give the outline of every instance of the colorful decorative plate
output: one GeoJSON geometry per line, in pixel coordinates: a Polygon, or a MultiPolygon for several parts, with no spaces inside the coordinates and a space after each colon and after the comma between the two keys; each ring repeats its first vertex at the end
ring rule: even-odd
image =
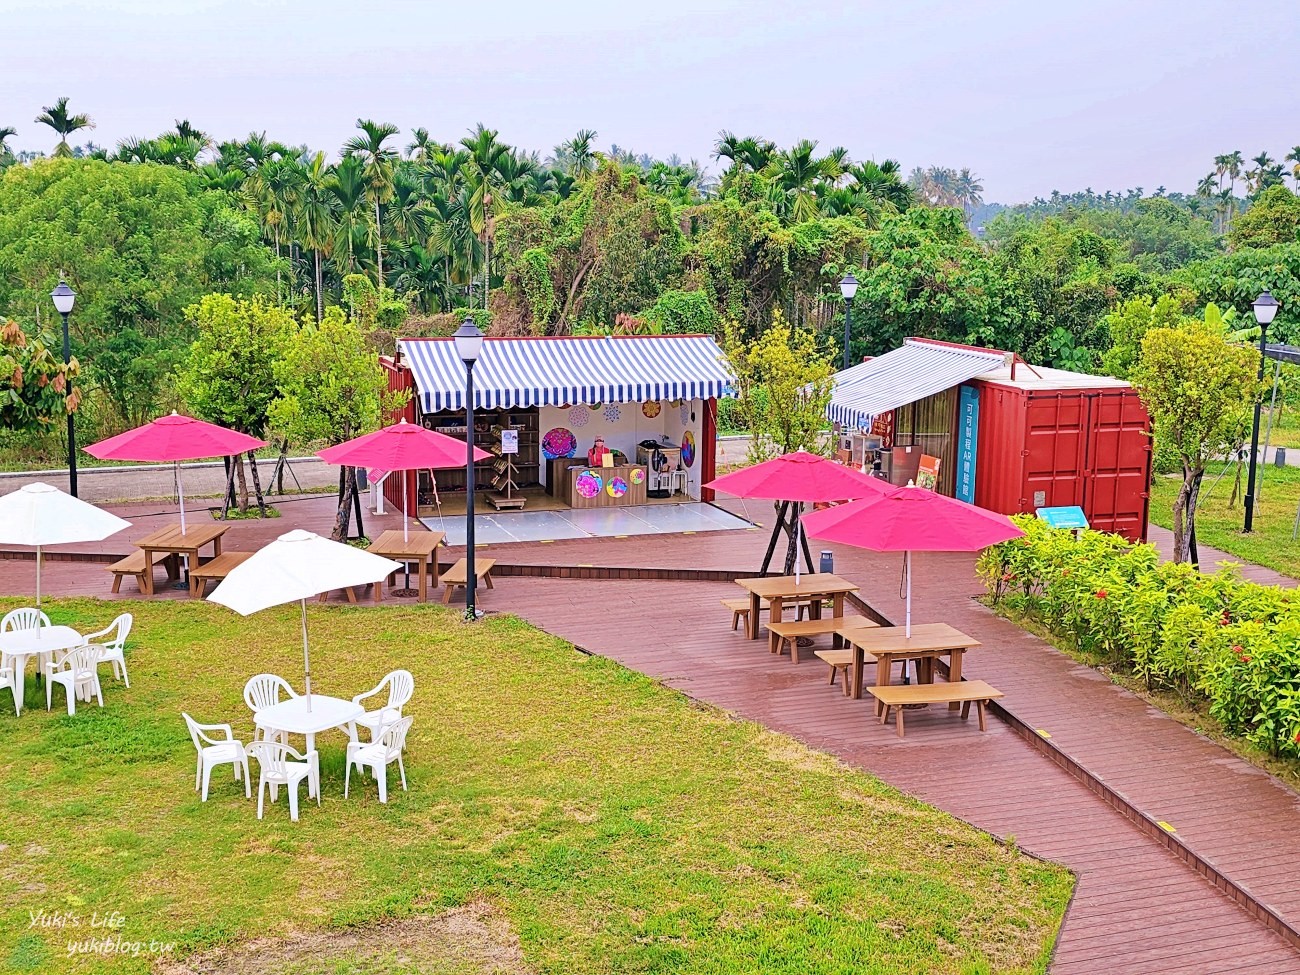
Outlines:
{"type": "Polygon", "coordinates": [[[630,480],[633,485],[639,485],[645,482],[646,477],[646,473],[644,469],[639,467],[634,469],[629,473],[630,480]]]}
{"type": "Polygon", "coordinates": [[[585,405],[576,405],[569,411],[568,420],[572,427],[580,428],[588,424],[590,420],[590,411],[585,405]]]}
{"type": "Polygon", "coordinates": [[[598,496],[602,489],[603,485],[602,477],[593,470],[585,470],[578,475],[575,485],[578,495],[585,499],[590,499],[598,496]]]}
{"type": "Polygon", "coordinates": [[[621,413],[619,405],[612,403],[605,406],[603,412],[604,419],[608,422],[612,423],[616,422],[620,419],[621,413]]]}
{"type": "Polygon", "coordinates": [[[622,477],[614,476],[610,481],[606,488],[607,493],[614,498],[622,498],[627,492],[628,488],[628,484],[622,477]]]}
{"type": "Polygon", "coordinates": [[[688,468],[692,466],[695,458],[696,450],[695,438],[693,432],[688,430],[683,434],[683,438],[681,442],[680,453],[681,462],[688,468]]]}
{"type": "Polygon", "coordinates": [[[642,409],[643,415],[647,418],[656,418],[660,413],[662,408],[660,400],[648,401],[642,404],[642,409]]]}
{"type": "Polygon", "coordinates": [[[572,457],[576,451],[577,445],[576,437],[570,430],[560,427],[551,429],[542,439],[541,446],[545,457],[550,460],[562,457],[572,457]]]}

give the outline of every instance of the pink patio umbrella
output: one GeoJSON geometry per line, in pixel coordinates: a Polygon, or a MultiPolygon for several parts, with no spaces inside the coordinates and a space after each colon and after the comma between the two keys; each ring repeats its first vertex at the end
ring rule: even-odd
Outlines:
{"type": "MultiPolygon", "coordinates": [[[[458,467],[466,463],[465,442],[408,422],[403,418],[396,424],[317,452],[317,456],[329,464],[371,468],[386,471],[450,468],[458,467]]],[[[403,476],[403,540],[409,539],[407,515],[407,480],[403,476]]],[[[488,459],[493,455],[476,447],[474,461],[488,459]]]]}
{"type": "MultiPolygon", "coordinates": [[[[781,505],[762,569],[766,571],[776,544],[779,532],[785,524],[786,513],[790,504],[842,501],[879,497],[891,490],[889,483],[823,457],[804,451],[795,451],[716,478],[704,486],[739,497],[779,501],[781,505]]],[[[803,529],[800,511],[796,506],[790,527],[795,576],[799,577],[798,536],[803,529]]],[[[786,572],[790,571],[790,559],[787,555],[786,572]]]]}
{"type": "Polygon", "coordinates": [[[99,459],[156,462],[172,462],[175,466],[175,477],[179,503],[182,536],[186,531],[185,505],[179,465],[183,461],[235,455],[263,447],[267,442],[252,436],[174,412],[138,427],[84,448],[86,452],[99,459]]]}
{"type": "Polygon", "coordinates": [[[1023,536],[1024,532],[1012,523],[1009,517],[910,484],[905,487],[891,489],[883,495],[811,513],[805,519],[808,536],[826,541],[838,542],[880,552],[903,552],[906,599],[905,636],[911,637],[911,553],[918,551],[951,552],[978,551],[990,545],[1023,536]]]}

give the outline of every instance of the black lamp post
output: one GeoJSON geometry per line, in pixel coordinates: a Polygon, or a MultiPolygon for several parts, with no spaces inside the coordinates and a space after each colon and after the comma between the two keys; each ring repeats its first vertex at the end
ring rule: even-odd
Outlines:
{"type": "MultiPolygon", "coordinates": [[[[1262,396],[1257,398],[1254,410],[1248,480],[1244,501],[1245,513],[1243,530],[1248,533],[1253,530],[1253,522],[1256,480],[1258,445],[1262,403],[1262,396]]],[[[1260,356],[1258,379],[1262,382],[1264,375],[1266,351],[1266,336],[1268,325],[1274,320],[1280,304],[1266,289],[1259,296],[1252,305],[1256,320],[1261,329],[1260,342],[1260,356]]]]}
{"type": "Polygon", "coordinates": [[[840,290],[845,302],[844,346],[843,351],[843,368],[847,369],[850,365],[851,317],[852,306],[858,287],[858,281],[851,271],[843,277],[839,283],[840,290]]]}
{"type": "MultiPolygon", "coordinates": [[[[76,294],[67,284],[61,275],[59,283],[51,293],[51,298],[62,319],[63,357],[65,365],[70,364],[69,316],[75,304],[76,294]]],[[[75,413],[67,412],[69,492],[74,498],[78,496],[76,456],[75,413]]],[[[69,384],[68,393],[72,390],[69,384]]]]}
{"type": "Polygon", "coordinates": [[[466,621],[477,620],[475,594],[477,577],[475,555],[475,470],[474,447],[474,404],[473,367],[481,352],[485,336],[477,327],[472,318],[467,317],[453,337],[456,350],[466,369],[466,437],[467,451],[466,474],[467,507],[466,548],[466,621]]]}

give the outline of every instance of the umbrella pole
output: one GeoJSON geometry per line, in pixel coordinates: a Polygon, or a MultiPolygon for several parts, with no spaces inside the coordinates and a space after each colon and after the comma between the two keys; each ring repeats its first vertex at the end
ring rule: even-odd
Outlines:
{"type": "Polygon", "coordinates": [[[305,597],[300,601],[301,609],[301,626],[303,646],[305,682],[307,705],[307,711],[311,712],[311,694],[310,671],[306,602],[305,597]]]}
{"type": "MultiPolygon", "coordinates": [[[[404,470],[400,472],[402,478],[403,492],[403,529],[404,543],[409,543],[408,522],[408,481],[407,472],[404,470]]],[[[404,588],[410,589],[410,562],[404,562],[404,588]]]]}
{"type": "MultiPolygon", "coordinates": [[[[41,545],[36,546],[36,607],[40,612],[41,608],[41,574],[42,560],[41,545]]],[[[38,639],[40,629],[38,623],[38,639]]]]}
{"type": "MultiPolygon", "coordinates": [[[[186,521],[183,488],[181,480],[179,461],[174,461],[174,468],[175,483],[179,506],[181,530],[182,537],[186,534],[186,521]]],[[[174,588],[181,589],[189,589],[189,574],[190,568],[188,555],[182,555],[183,578],[174,588]]]]}
{"type": "Polygon", "coordinates": [[[802,520],[800,516],[801,504],[796,503],[794,516],[796,525],[796,535],[795,542],[796,546],[795,559],[795,576],[796,588],[800,583],[801,569],[802,563],[801,552],[799,549],[803,536],[802,520]]]}

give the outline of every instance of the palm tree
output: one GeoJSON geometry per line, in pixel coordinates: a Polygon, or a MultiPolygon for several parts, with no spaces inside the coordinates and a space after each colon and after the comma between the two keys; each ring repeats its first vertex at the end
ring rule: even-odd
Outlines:
{"type": "Polygon", "coordinates": [[[1244,160],[1242,150],[1235,150],[1224,157],[1225,173],[1229,179],[1229,187],[1235,197],[1235,180],[1241,176],[1244,160]]]}
{"type": "Polygon", "coordinates": [[[1252,158],[1255,168],[1247,171],[1246,176],[1248,192],[1257,194],[1266,188],[1269,169],[1274,165],[1274,161],[1266,151],[1252,158]]]}
{"type": "MultiPolygon", "coordinates": [[[[505,158],[511,156],[511,148],[497,140],[498,131],[487,129],[480,123],[470,135],[460,141],[469,154],[466,166],[469,191],[469,216],[473,232],[483,240],[484,307],[487,307],[490,278],[491,239],[493,235],[495,222],[494,216],[504,204],[504,194],[494,193],[494,188],[500,185],[502,168],[505,158]]],[[[585,130],[579,133],[579,140],[586,134],[585,130]]],[[[594,139],[594,133],[588,134],[594,139]]]]}
{"type": "Polygon", "coordinates": [[[977,176],[973,175],[970,169],[963,167],[957,175],[954,187],[954,193],[966,216],[968,223],[974,208],[982,204],[982,193],[984,189],[977,176]]]}
{"type": "Polygon", "coordinates": [[[1212,172],[1205,176],[1198,182],[1196,190],[1197,196],[1208,198],[1216,193],[1216,174],[1212,172]]]}
{"type": "Polygon", "coordinates": [[[343,275],[355,272],[356,267],[354,249],[359,230],[368,244],[371,224],[366,214],[367,206],[366,196],[367,192],[364,166],[358,157],[345,156],[335,168],[329,187],[336,201],[334,211],[337,215],[337,235],[346,243],[347,263],[343,269],[343,275]]]}
{"type": "Polygon", "coordinates": [[[4,126],[0,128],[0,159],[8,158],[12,156],[12,152],[11,148],[8,144],[8,139],[17,134],[17,130],[9,126],[4,126]]]}
{"type": "Polygon", "coordinates": [[[427,161],[434,153],[442,148],[441,144],[432,139],[427,128],[414,128],[412,132],[412,140],[406,147],[407,158],[421,162],[427,161]]]}
{"type": "Polygon", "coordinates": [[[317,152],[304,167],[297,202],[296,223],[303,245],[313,252],[317,322],[323,320],[323,259],[329,259],[338,235],[337,209],[339,200],[335,192],[336,174],[327,163],[324,152],[317,152]]]}
{"type": "Polygon", "coordinates": [[[599,155],[593,148],[597,133],[589,129],[580,129],[574,137],[554,147],[554,151],[556,164],[570,175],[580,179],[594,170],[599,162],[599,155]]]}
{"type": "Polygon", "coordinates": [[[851,166],[848,172],[850,177],[850,188],[875,200],[889,212],[900,212],[907,209],[913,202],[913,192],[911,187],[901,179],[901,169],[897,160],[887,159],[878,164],[873,160],[851,166]]]}
{"type": "Polygon", "coordinates": [[[833,183],[838,171],[838,163],[831,156],[818,158],[814,154],[817,144],[814,140],[803,139],[788,150],[779,151],[769,164],[768,171],[772,178],[778,214],[793,222],[801,222],[814,218],[818,213],[817,190],[820,183],[833,183]]]}
{"type": "Polygon", "coordinates": [[[94,129],[94,123],[90,116],[83,114],[69,114],[67,107],[69,98],[65,96],[58,99],[54,105],[44,107],[42,114],[36,117],[35,122],[49,126],[60,136],[60,140],[53,153],[55,157],[70,157],[74,154],[66,139],[69,135],[81,129],[94,129]]]}
{"type": "Polygon", "coordinates": [[[393,179],[394,163],[398,155],[396,150],[385,145],[386,141],[400,131],[395,125],[359,119],[356,126],[364,133],[346,142],[343,155],[359,158],[364,168],[368,194],[373,207],[377,274],[377,285],[381,292],[384,286],[380,205],[390,198],[393,191],[393,179]]]}
{"type": "MultiPolygon", "coordinates": [[[[1289,153],[1285,156],[1285,161],[1293,163],[1291,170],[1292,177],[1299,189],[1300,187],[1300,144],[1293,147],[1289,153]]],[[[0,147],[3,147],[3,138],[0,136],[0,147]]],[[[5,130],[0,130],[1,134],[5,130]]]]}
{"type": "Polygon", "coordinates": [[[212,147],[213,142],[210,136],[195,127],[186,119],[175,120],[175,135],[182,139],[196,139],[204,149],[212,147]]]}

